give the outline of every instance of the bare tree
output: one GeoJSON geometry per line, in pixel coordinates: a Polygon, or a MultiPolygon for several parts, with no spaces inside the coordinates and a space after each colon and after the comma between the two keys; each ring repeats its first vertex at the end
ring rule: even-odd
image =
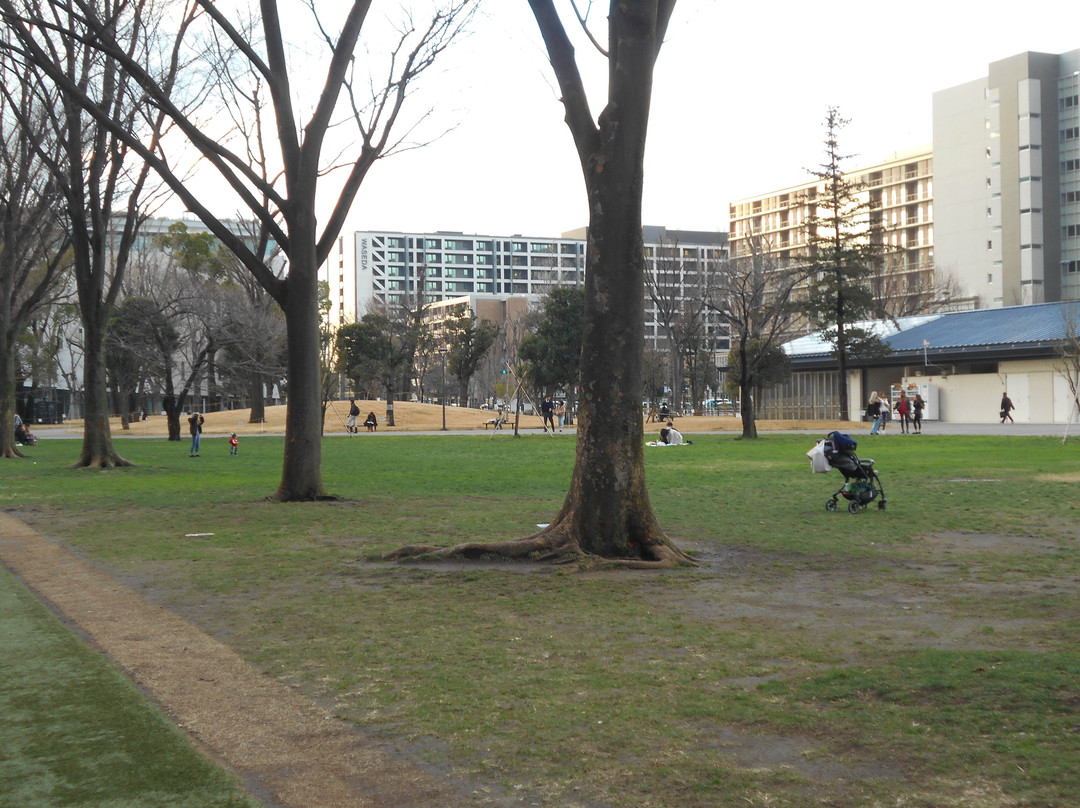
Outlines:
{"type": "MultiPolygon", "coordinates": [[[[647,299],[651,302],[659,325],[665,336],[670,354],[672,408],[678,411],[686,409],[683,399],[683,391],[687,378],[693,378],[691,371],[705,342],[707,305],[712,277],[707,268],[696,261],[684,262],[681,257],[682,250],[677,239],[660,238],[657,242],[657,250],[652,266],[646,260],[645,285],[647,299]]],[[[692,396],[691,407],[698,407],[700,400],[695,389],[692,396]]]]}
{"type": "Polygon", "coordinates": [[[151,204],[150,165],[139,160],[135,152],[157,153],[168,128],[161,104],[153,105],[124,69],[126,62],[139,62],[167,100],[171,94],[179,67],[179,47],[189,18],[169,19],[166,26],[176,34],[171,40],[162,36],[160,25],[169,8],[154,0],[105,0],[94,3],[68,3],[39,0],[1,0],[0,13],[12,37],[1,44],[21,67],[24,80],[45,105],[60,95],[62,102],[48,109],[49,135],[63,145],[61,155],[54,160],[39,152],[61,188],[72,247],[76,290],[83,327],[84,375],[84,439],[77,466],[108,467],[128,464],[114,449],[110,430],[104,354],[106,330],[137,232],[151,204]],[[87,30],[87,20],[95,21],[94,30],[87,30]]]}
{"type": "Polygon", "coordinates": [[[275,384],[284,378],[286,338],[284,318],[279,307],[246,270],[232,274],[224,288],[226,313],[222,347],[223,352],[218,369],[233,379],[232,388],[235,394],[250,401],[249,423],[262,423],[265,419],[265,399],[267,386],[275,384]]]}
{"type": "MultiPolygon", "coordinates": [[[[87,41],[122,65],[124,75],[137,83],[145,99],[163,114],[229,187],[246,211],[261,223],[288,259],[288,274],[279,278],[244,239],[234,234],[216,211],[216,195],[200,195],[158,147],[131,137],[129,128],[118,126],[110,130],[149,164],[175,193],[238,258],[280,306],[286,320],[289,403],[282,479],[273,497],[280,500],[307,500],[325,498],[321,465],[321,377],[318,293],[318,269],[330,252],[365,176],[378,159],[411,144],[391,138],[410,88],[458,35],[473,13],[476,0],[448,0],[424,26],[406,18],[388,57],[385,76],[354,82],[355,54],[371,1],[354,0],[333,10],[340,22],[335,36],[316,19],[318,30],[328,49],[328,60],[311,113],[305,120],[297,106],[298,82],[307,85],[315,69],[310,54],[299,73],[290,64],[278,1],[259,0],[261,41],[250,35],[213,0],[190,0],[181,21],[185,27],[206,26],[202,41],[218,39],[228,44],[259,82],[250,86],[249,98],[262,103],[261,88],[265,87],[273,113],[273,138],[259,125],[259,145],[244,139],[236,150],[202,127],[198,116],[183,109],[137,54],[129,54],[120,44],[97,3],[86,0],[53,1],[52,5],[79,12],[65,19],[61,33],[70,41],[87,41]],[[355,157],[327,156],[328,138],[344,107],[355,128],[355,157]],[[320,181],[337,167],[344,172],[328,215],[316,217],[320,181]],[[253,155],[272,142],[279,173],[269,178],[252,167],[253,155]]],[[[0,0],[8,24],[18,27],[26,58],[41,66],[76,105],[105,121],[102,107],[53,66],[51,55],[37,47],[30,28],[39,22],[16,15],[13,0],[0,0]]],[[[194,63],[194,56],[177,62],[187,67],[194,63]]]]}
{"type": "Polygon", "coordinates": [[[570,39],[551,0],[529,0],[561,91],[561,99],[583,172],[590,211],[586,265],[586,298],[577,453],[570,488],[563,505],[548,527],[521,540],[499,543],[470,543],[450,548],[412,547],[399,550],[391,556],[430,553],[438,555],[598,556],[628,567],[655,567],[694,562],[665,536],[650,505],[645,479],[643,427],[640,409],[644,340],[644,259],[641,214],[644,156],[654,68],[675,0],[611,0],[607,13],[608,99],[597,119],[593,119],[570,39]]]}
{"type": "Polygon", "coordinates": [[[70,257],[67,235],[55,212],[60,195],[59,185],[41,155],[55,161],[58,143],[51,135],[46,114],[38,97],[17,76],[9,54],[0,52],[0,458],[23,457],[14,440],[16,346],[19,338],[36,312],[54,302],[61,287],[56,281],[70,257]]]}
{"type": "Polygon", "coordinates": [[[782,264],[775,259],[765,241],[757,235],[748,240],[750,255],[728,260],[721,271],[722,279],[706,302],[728,323],[732,341],[732,365],[736,375],[735,384],[739,390],[742,437],[757,438],[754,396],[783,341],[788,335],[797,309],[791,300],[792,292],[806,277],[805,270],[797,266],[782,264]]]}
{"type": "MultiPolygon", "coordinates": [[[[169,234],[156,237],[148,248],[133,251],[124,283],[125,293],[138,301],[142,316],[134,326],[136,332],[143,325],[142,333],[136,334],[151,350],[154,360],[146,365],[151,371],[149,377],[161,389],[169,440],[181,440],[181,417],[188,397],[205,376],[208,396],[214,393],[211,370],[215,355],[230,349],[240,351],[257,350],[270,341],[270,332],[255,334],[243,327],[247,313],[243,304],[246,300],[231,281],[228,272],[230,254],[217,248],[210,233],[189,233],[183,222],[169,227],[169,234]]],[[[124,356],[128,351],[122,346],[114,346],[113,355],[124,356]]]]}
{"type": "MultiPolygon", "coordinates": [[[[1080,417],[1080,305],[1075,304],[1068,306],[1063,314],[1064,322],[1064,335],[1058,351],[1060,357],[1056,369],[1064,378],[1072,399],[1068,423],[1080,417]]],[[[1064,444],[1068,437],[1068,425],[1062,443],[1064,444]]]]}
{"type": "Polygon", "coordinates": [[[885,255],[883,260],[872,265],[870,283],[873,294],[884,314],[893,320],[909,316],[968,308],[973,301],[953,274],[939,267],[923,267],[909,268],[905,266],[905,255],[900,251],[894,251],[885,255]]]}
{"type": "MultiPolygon", "coordinates": [[[[531,319],[527,313],[508,313],[497,334],[495,342],[485,359],[485,374],[490,381],[496,400],[502,398],[504,407],[508,408],[512,406],[511,402],[517,397],[519,384],[526,374],[526,363],[520,357],[520,346],[529,331],[529,323],[531,319]]],[[[515,418],[514,433],[516,437],[520,435],[520,414],[514,405],[515,418]]]]}

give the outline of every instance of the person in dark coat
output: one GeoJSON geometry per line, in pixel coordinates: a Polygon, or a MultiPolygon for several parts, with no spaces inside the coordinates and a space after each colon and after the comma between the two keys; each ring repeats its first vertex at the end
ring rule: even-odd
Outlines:
{"type": "Polygon", "coordinates": [[[912,404],[913,414],[913,421],[912,426],[916,434],[921,434],[922,419],[925,406],[925,402],[920,394],[916,394],[915,398],[912,404]]]}
{"type": "Polygon", "coordinates": [[[350,406],[346,426],[347,432],[352,433],[358,433],[357,420],[360,413],[359,408],[354,399],[349,399],[350,406]]]}
{"type": "Polygon", "coordinates": [[[1003,392],[999,414],[1001,419],[1001,423],[1004,424],[1007,419],[1010,423],[1014,423],[1011,413],[1015,408],[1014,404],[1008,396],[1007,392],[1003,392]]]}
{"type": "Polygon", "coordinates": [[[551,431],[555,433],[554,408],[554,404],[551,396],[549,394],[541,403],[540,409],[544,426],[544,430],[546,433],[550,424],[551,431]]]}
{"type": "Polygon", "coordinates": [[[199,457],[201,433],[205,419],[203,415],[195,411],[188,419],[189,427],[189,432],[192,437],[192,442],[189,454],[190,457],[199,457]]]}

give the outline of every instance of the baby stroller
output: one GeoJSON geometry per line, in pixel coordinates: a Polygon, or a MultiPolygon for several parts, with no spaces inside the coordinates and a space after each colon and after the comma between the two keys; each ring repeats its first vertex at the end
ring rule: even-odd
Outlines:
{"type": "Polygon", "coordinates": [[[836,511],[838,501],[841,496],[848,501],[848,513],[855,514],[867,507],[875,498],[879,499],[878,510],[885,510],[887,500],[878,474],[874,468],[874,459],[860,460],[856,454],[857,443],[849,435],[838,432],[829,432],[823,443],[824,456],[830,467],[838,469],[844,477],[844,483],[825,504],[826,511],[836,511]]]}

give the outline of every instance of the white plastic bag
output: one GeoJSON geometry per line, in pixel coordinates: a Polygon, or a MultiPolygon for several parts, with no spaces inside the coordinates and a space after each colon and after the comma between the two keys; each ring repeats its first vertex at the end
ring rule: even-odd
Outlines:
{"type": "Polygon", "coordinates": [[[831,468],[826,457],[824,448],[825,440],[823,439],[815,444],[815,446],[806,454],[811,459],[812,473],[825,473],[830,472],[831,468]]]}

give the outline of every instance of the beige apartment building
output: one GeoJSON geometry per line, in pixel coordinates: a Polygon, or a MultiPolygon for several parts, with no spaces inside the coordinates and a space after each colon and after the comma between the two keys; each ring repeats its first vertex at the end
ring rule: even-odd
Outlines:
{"type": "MultiPolygon", "coordinates": [[[[928,297],[935,285],[934,238],[934,189],[932,148],[926,147],[896,154],[879,163],[847,172],[848,178],[860,188],[859,201],[867,205],[868,212],[863,225],[879,234],[886,248],[884,263],[876,279],[878,294],[893,301],[890,307],[898,315],[909,313],[928,297]]],[[[729,249],[732,259],[750,256],[752,242],[758,241],[778,265],[798,264],[808,256],[808,224],[816,215],[819,199],[824,197],[825,183],[813,177],[801,184],[731,203],[729,210],[729,249]]]]}

